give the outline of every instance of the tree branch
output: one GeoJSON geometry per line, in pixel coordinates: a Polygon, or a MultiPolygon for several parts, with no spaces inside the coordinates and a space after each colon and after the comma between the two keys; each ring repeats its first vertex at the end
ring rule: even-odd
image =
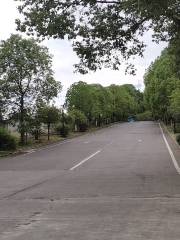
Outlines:
{"type": "Polygon", "coordinates": [[[129,30],[133,32],[134,34],[136,32],[140,25],[141,25],[150,18],[148,17],[143,18],[141,21],[140,21],[131,26],[129,30]]]}
{"type": "Polygon", "coordinates": [[[102,0],[98,0],[97,3],[101,3],[112,4],[120,4],[118,3],[120,2],[116,1],[111,0],[113,1],[104,0],[100,1],[102,0]]]}

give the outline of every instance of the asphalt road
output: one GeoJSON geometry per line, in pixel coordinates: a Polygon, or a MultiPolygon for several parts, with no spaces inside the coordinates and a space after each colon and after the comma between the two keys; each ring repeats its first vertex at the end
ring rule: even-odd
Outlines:
{"type": "MultiPolygon", "coordinates": [[[[131,123],[116,124],[109,128],[66,141],[32,153],[11,158],[0,159],[0,240],[180,240],[180,177],[169,153],[158,124],[151,122],[131,123]]],[[[165,136],[179,165],[180,163],[180,149],[169,136],[165,136]]]]}

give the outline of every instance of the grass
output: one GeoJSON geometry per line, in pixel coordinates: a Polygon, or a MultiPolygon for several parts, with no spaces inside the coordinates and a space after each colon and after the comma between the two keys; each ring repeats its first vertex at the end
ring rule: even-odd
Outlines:
{"type": "MultiPolygon", "coordinates": [[[[18,145],[17,149],[15,151],[11,150],[4,151],[0,151],[0,158],[2,158],[11,155],[20,154],[25,153],[33,149],[37,149],[47,145],[55,143],[63,140],[65,138],[59,137],[61,136],[52,135],[51,137],[50,135],[50,139],[48,142],[47,136],[40,136],[42,137],[38,140],[34,140],[33,138],[29,139],[27,144],[23,146],[18,145]]],[[[19,138],[18,134],[15,134],[13,133],[18,140],[19,138]]]]}
{"type": "Polygon", "coordinates": [[[13,154],[13,151],[0,151],[0,158],[8,156],[8,155],[13,154]]]}
{"type": "MultiPolygon", "coordinates": [[[[85,132],[70,132],[67,138],[64,138],[58,135],[50,135],[50,139],[48,142],[48,138],[47,135],[41,135],[40,139],[38,140],[36,140],[33,138],[28,139],[28,143],[26,145],[22,146],[18,145],[16,151],[0,151],[0,158],[2,158],[11,155],[22,154],[27,152],[33,149],[38,149],[44,146],[45,146],[62,141],[69,138],[73,138],[76,137],[89,133],[102,129],[102,128],[110,126],[111,125],[104,125],[100,127],[93,127],[89,129],[85,132]]],[[[19,133],[13,132],[12,135],[16,137],[17,140],[17,142],[20,137],[19,133]]]]}
{"type": "Polygon", "coordinates": [[[18,148],[25,151],[25,150],[40,148],[40,147],[55,143],[61,141],[65,139],[57,135],[52,135],[51,134],[50,139],[49,141],[47,136],[41,136],[39,140],[32,139],[34,138],[29,139],[27,144],[23,146],[19,146],[18,148]]]}

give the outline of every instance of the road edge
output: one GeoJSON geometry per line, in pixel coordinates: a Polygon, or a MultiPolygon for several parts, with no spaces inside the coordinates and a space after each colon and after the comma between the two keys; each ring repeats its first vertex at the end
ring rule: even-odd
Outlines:
{"type": "Polygon", "coordinates": [[[167,148],[172,161],[175,168],[178,174],[180,175],[180,168],[178,163],[172,150],[164,133],[163,129],[161,125],[161,123],[159,123],[159,128],[160,128],[163,139],[167,148]]]}

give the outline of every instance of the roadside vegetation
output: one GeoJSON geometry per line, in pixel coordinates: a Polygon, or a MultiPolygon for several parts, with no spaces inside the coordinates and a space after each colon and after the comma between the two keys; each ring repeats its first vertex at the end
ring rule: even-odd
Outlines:
{"type": "MultiPolygon", "coordinates": [[[[0,46],[0,151],[9,151],[26,145],[35,146],[60,140],[70,135],[107,125],[116,122],[126,121],[129,117],[138,121],[151,120],[162,120],[176,135],[177,142],[180,142],[180,40],[180,20],[178,11],[179,7],[179,1],[166,1],[158,0],[149,2],[145,1],[120,1],[77,1],[71,0],[62,2],[49,0],[44,1],[15,0],[19,6],[19,11],[24,17],[16,20],[18,30],[32,36],[37,35],[38,40],[31,38],[25,38],[17,34],[12,34],[7,40],[1,41],[0,46]],[[52,57],[47,48],[40,44],[41,40],[47,37],[72,40],[73,48],[80,60],[75,69],[83,74],[89,71],[95,71],[104,67],[118,70],[123,59],[128,60],[136,55],[142,56],[146,45],[139,37],[144,35],[149,30],[153,31],[153,41],[165,41],[169,43],[169,47],[163,51],[160,57],[153,62],[144,76],[145,90],[143,94],[131,84],[103,86],[99,84],[88,84],[82,81],[72,84],[67,93],[64,105],[60,106],[52,104],[62,89],[61,82],[55,79],[52,68],[52,57]],[[16,136],[10,135],[10,128],[15,128],[16,136]]],[[[135,74],[135,67],[128,61],[127,72],[135,74]]]]}
{"type": "Polygon", "coordinates": [[[179,72],[180,66],[180,46],[177,41],[172,43],[162,52],[161,56],[156,59],[151,65],[147,71],[144,80],[145,84],[144,99],[145,107],[151,111],[153,119],[163,121],[170,131],[174,133],[174,136],[180,145],[180,70],[179,72]]]}
{"type": "MultiPolygon", "coordinates": [[[[25,111],[23,124],[24,128],[23,130],[24,134],[24,145],[21,141],[21,124],[19,120],[20,114],[18,111],[7,115],[6,111],[3,112],[1,122],[1,126],[2,126],[4,122],[4,127],[16,125],[18,133],[15,138],[17,143],[14,149],[18,146],[18,149],[28,149],[29,146],[33,147],[41,146],[45,144],[54,142],[69,137],[76,135],[79,133],[88,131],[102,127],[115,122],[123,121],[127,121],[128,116],[134,116],[143,112],[144,111],[143,104],[143,94],[137,90],[136,90],[134,86],[128,84],[120,86],[116,85],[112,85],[108,87],[102,87],[101,85],[93,84],[88,84],[81,81],[73,84],[69,89],[67,93],[64,105],[58,107],[51,104],[39,102],[34,107],[33,111],[25,111]],[[6,116],[10,116],[8,120],[4,120],[6,116]]],[[[6,135],[10,136],[9,132],[1,127],[2,132],[6,133],[6,135]]],[[[0,149],[3,150],[3,145],[0,144],[0,149]]]]}
{"type": "Polygon", "coordinates": [[[62,106],[53,105],[53,100],[57,97],[61,90],[61,86],[60,82],[55,80],[53,76],[52,65],[52,58],[48,51],[48,49],[40,45],[33,39],[27,39],[23,38],[19,35],[11,35],[11,37],[5,41],[2,41],[0,45],[0,88],[0,151],[6,151],[24,149],[30,147],[41,146],[48,143],[58,141],[79,132],[83,132],[119,121],[126,121],[129,116],[133,116],[140,114],[144,111],[143,100],[143,94],[131,84],[120,85],[111,85],[108,87],[104,87],[98,84],[88,84],[82,81],[72,84],[67,93],[64,105],[62,106]]]}

